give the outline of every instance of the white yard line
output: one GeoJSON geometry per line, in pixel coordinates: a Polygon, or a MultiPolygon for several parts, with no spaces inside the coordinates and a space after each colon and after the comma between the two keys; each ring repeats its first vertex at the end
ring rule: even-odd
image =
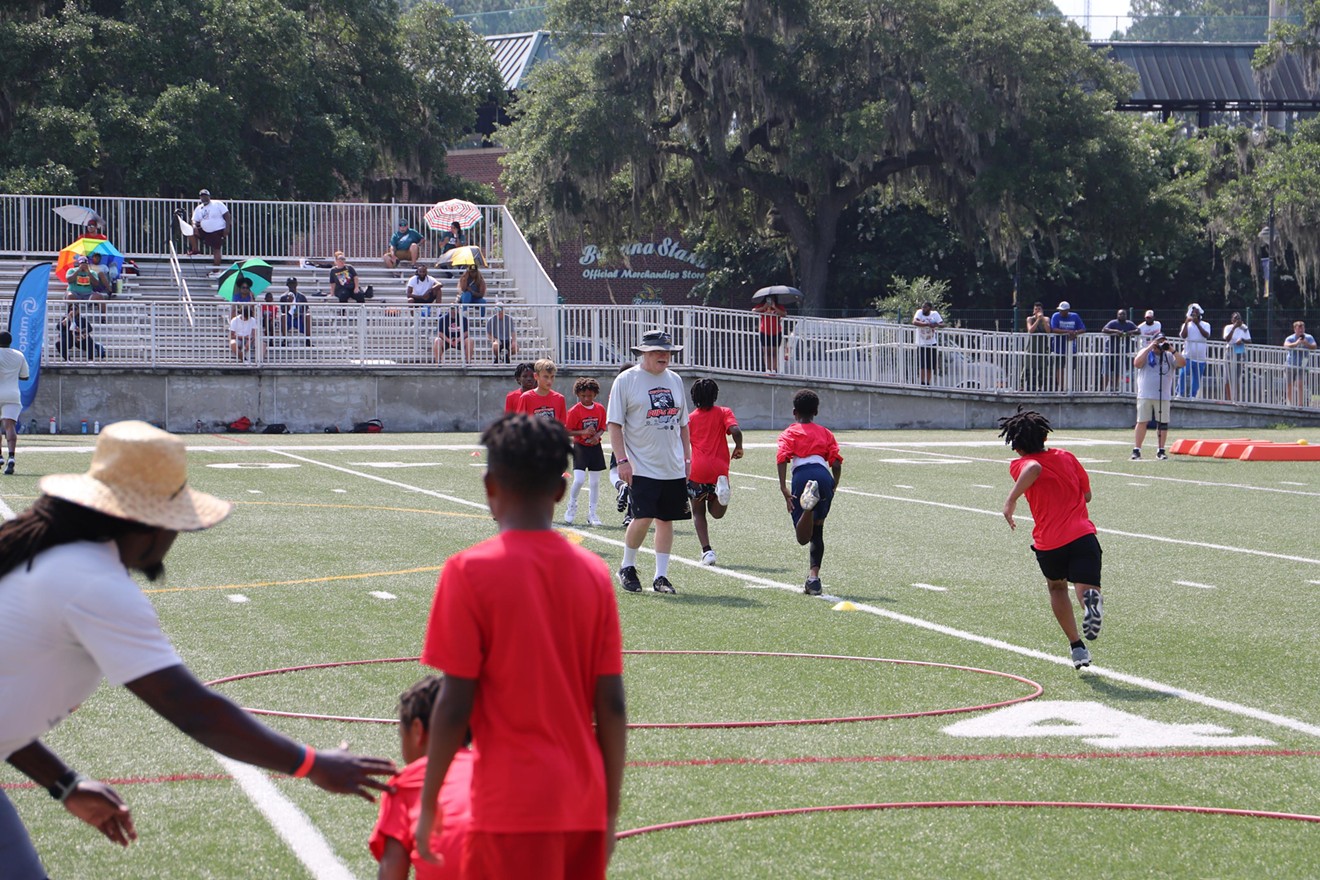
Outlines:
{"type": "MultiPolygon", "coordinates": [[[[1166,694],[1228,713],[1261,721],[1320,738],[1320,726],[1289,717],[1191,691],[1171,685],[1093,665],[1088,668],[1090,673],[1152,691],[1166,694]]],[[[979,644],[1057,665],[1072,667],[1070,658],[1035,650],[863,603],[855,603],[858,610],[962,640],[979,644]]],[[[672,555],[671,562],[732,577],[751,587],[777,589],[800,595],[803,587],[755,576],[719,566],[703,566],[696,560],[672,555]]],[[[290,456],[330,469],[389,484],[402,489],[448,500],[465,506],[486,509],[486,504],[461,499],[365,473],[299,456],[290,456]]],[[[625,546],[622,541],[585,529],[577,529],[577,533],[588,539],[621,549],[625,546]]],[[[1000,516],[999,512],[933,502],[920,502],[941,507],[1000,516]]],[[[1193,545],[1199,547],[1215,546],[1147,536],[1133,536],[1193,545]]],[[[825,595],[818,598],[834,603],[842,598],[837,596],[825,595]]],[[[891,498],[898,501],[915,501],[915,499],[891,498]]],[[[1320,560],[1301,560],[1319,564],[1320,560]]],[[[760,479],[778,479],[756,475],[760,479]]],[[[1278,554],[1260,553],[1271,557],[1278,554]]],[[[648,554],[654,551],[643,547],[648,554]]]]}
{"type": "Polygon", "coordinates": [[[353,875],[344,863],[340,861],[327,841],[304,813],[281,793],[262,770],[212,752],[213,756],[235,780],[239,786],[316,880],[354,880],[353,875]]]}
{"type": "Polygon", "coordinates": [[[1213,585],[1210,585],[1201,583],[1182,580],[1177,580],[1173,582],[1173,584],[1201,589],[1212,590],[1217,588],[1213,585]]]}
{"type": "Polygon", "coordinates": [[[948,588],[924,583],[913,583],[912,587],[925,590],[939,592],[946,592],[948,588]]]}

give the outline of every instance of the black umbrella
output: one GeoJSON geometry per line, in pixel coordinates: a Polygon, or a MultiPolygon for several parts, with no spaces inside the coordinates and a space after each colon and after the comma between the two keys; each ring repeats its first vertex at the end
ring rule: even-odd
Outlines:
{"type": "Polygon", "coordinates": [[[759,303],[770,297],[776,297],[778,301],[782,302],[786,299],[793,299],[800,303],[805,297],[804,293],[796,288],[784,285],[775,285],[760,289],[752,297],[753,303],[759,303]]]}

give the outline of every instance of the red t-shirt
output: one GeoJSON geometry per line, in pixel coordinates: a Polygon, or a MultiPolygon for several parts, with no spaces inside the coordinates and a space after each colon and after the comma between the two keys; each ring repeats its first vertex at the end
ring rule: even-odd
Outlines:
{"type": "Polygon", "coordinates": [[[720,475],[727,476],[729,472],[730,452],[726,435],[738,427],[736,416],[729,407],[714,406],[709,409],[694,409],[690,414],[688,424],[692,454],[692,460],[689,478],[695,483],[714,484],[720,475]]]}
{"type": "Polygon", "coordinates": [[[610,572],[601,557],[574,545],[556,531],[505,531],[447,559],[441,573],[430,615],[421,660],[451,675],[478,681],[470,725],[479,755],[473,781],[473,831],[501,833],[528,833],[605,830],[606,822],[604,764],[592,723],[598,677],[622,674],[621,632],[610,572]]]}
{"type": "MultiPolygon", "coordinates": [[[[606,408],[597,401],[593,401],[592,407],[588,408],[579,402],[568,411],[564,426],[571,432],[590,428],[602,431],[606,428],[606,408]]],[[[574,442],[586,446],[597,446],[601,444],[604,434],[600,434],[590,440],[585,437],[573,437],[574,442]]]]}
{"type": "Polygon", "coordinates": [[[567,410],[565,397],[557,391],[552,390],[546,395],[539,394],[537,389],[532,389],[522,393],[519,403],[519,411],[531,416],[557,419],[561,424],[566,422],[567,416],[567,410]]]}
{"type": "Polygon", "coordinates": [[[755,310],[762,314],[759,324],[759,332],[766,335],[779,335],[781,331],[781,318],[787,315],[787,310],[781,305],[767,303],[755,310]]]}
{"type": "Polygon", "coordinates": [[[815,422],[809,423],[794,423],[784,430],[778,438],[777,454],[776,459],[777,463],[786,463],[795,458],[800,459],[815,455],[822,457],[829,466],[843,460],[836,440],[832,432],[815,422]]]}
{"type": "Polygon", "coordinates": [[[504,411],[505,413],[516,412],[520,412],[520,400],[524,390],[520,387],[509,392],[506,396],[504,411]]]}
{"type": "Polygon", "coordinates": [[[420,811],[420,800],[428,759],[424,757],[409,764],[389,781],[396,790],[381,794],[378,819],[369,839],[369,849],[378,862],[383,857],[387,838],[395,839],[408,850],[417,880],[452,880],[458,878],[463,848],[471,823],[471,788],[474,757],[473,752],[463,749],[454,755],[439,793],[439,823],[431,837],[432,851],[444,857],[444,867],[422,860],[415,844],[414,831],[420,811]]]}
{"type": "Polygon", "coordinates": [[[1036,479],[1025,493],[1034,521],[1032,537],[1034,549],[1045,551],[1059,548],[1085,535],[1095,534],[1097,530],[1089,518],[1085,496],[1090,490],[1089,477],[1084,468],[1072,453],[1059,449],[1048,449],[1042,452],[1021,456],[1010,463],[1010,472],[1015,482],[1028,461],[1037,461],[1042,469],[1036,479]]]}

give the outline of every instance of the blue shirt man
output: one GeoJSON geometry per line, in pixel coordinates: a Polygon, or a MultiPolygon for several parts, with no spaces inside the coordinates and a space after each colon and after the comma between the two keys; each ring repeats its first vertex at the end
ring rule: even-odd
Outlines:
{"type": "Polygon", "coordinates": [[[1079,315],[1070,311],[1070,305],[1067,301],[1059,302],[1058,309],[1051,317],[1050,323],[1054,353],[1063,354],[1070,350],[1075,353],[1077,349],[1076,344],[1076,337],[1086,330],[1084,323],[1079,315]],[[1070,339],[1071,349],[1066,347],[1070,339]]]}

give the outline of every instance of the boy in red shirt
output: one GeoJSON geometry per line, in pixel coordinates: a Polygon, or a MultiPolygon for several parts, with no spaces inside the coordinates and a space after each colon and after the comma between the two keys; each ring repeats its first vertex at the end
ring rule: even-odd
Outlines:
{"type": "Polygon", "coordinates": [[[406,767],[389,781],[393,791],[381,795],[378,820],[369,840],[370,851],[379,863],[377,880],[406,880],[414,868],[417,880],[456,880],[462,876],[459,872],[461,855],[471,821],[471,786],[473,754],[469,749],[459,749],[450,765],[439,794],[443,821],[442,829],[431,836],[431,850],[443,855],[446,864],[442,867],[422,860],[415,845],[413,834],[420,810],[420,798],[426,769],[430,719],[441,684],[440,676],[428,676],[405,691],[400,698],[400,740],[406,767]]]}
{"type": "Polygon", "coordinates": [[[1067,584],[1072,581],[1083,611],[1083,632],[1088,641],[1097,638],[1101,628],[1103,605],[1100,592],[1102,552],[1086,507],[1092,496],[1087,472],[1074,456],[1065,450],[1045,450],[1045,440],[1051,428],[1046,418],[1034,411],[1020,411],[1013,416],[1000,419],[1000,434],[1019,456],[1009,464],[1015,483],[1002,511],[1011,529],[1016,529],[1014,514],[1017,501],[1025,493],[1034,521],[1032,546],[1047,583],[1052,611],[1070,643],[1072,661],[1076,669],[1091,665],[1090,653],[1079,635],[1067,584]]]}
{"type": "Polygon", "coordinates": [[[597,514],[601,473],[607,469],[601,444],[606,425],[606,408],[595,400],[600,390],[598,380],[589,377],[579,377],[572,388],[578,401],[568,412],[565,425],[573,441],[573,479],[564,521],[573,525],[576,515],[578,494],[584,482],[588,482],[589,500],[588,524],[592,526],[604,525],[597,514]]]}
{"type": "Polygon", "coordinates": [[[692,460],[687,486],[692,508],[694,529],[702,547],[702,565],[715,565],[717,558],[709,539],[709,528],[706,516],[707,512],[715,519],[722,519],[730,500],[729,468],[730,456],[726,435],[733,437],[735,445],[731,458],[740,460],[743,456],[742,435],[732,409],[715,405],[718,395],[718,385],[713,379],[703,378],[694,382],[691,391],[694,408],[689,417],[689,432],[692,451],[692,460]]]}
{"type": "Polygon", "coordinates": [[[570,880],[603,878],[613,843],[621,792],[627,732],[618,611],[609,570],[598,556],[575,545],[551,528],[555,505],[563,496],[570,439],[562,423],[510,413],[489,426],[480,439],[487,449],[486,496],[500,533],[446,560],[434,598],[421,660],[446,672],[432,717],[427,769],[415,837],[423,858],[434,858],[428,850],[441,783],[470,726],[477,753],[472,788],[473,822],[461,863],[463,878],[544,878],[570,880]]]}
{"type": "Polygon", "coordinates": [[[551,359],[543,358],[536,361],[534,366],[536,386],[520,395],[519,412],[537,417],[557,420],[561,424],[566,423],[567,413],[566,400],[562,394],[553,390],[553,384],[557,370],[555,363],[551,359]]]}
{"type": "Polygon", "coordinates": [[[515,381],[518,383],[518,387],[508,393],[505,402],[504,413],[520,411],[520,400],[523,393],[536,387],[536,378],[533,364],[525,362],[517,365],[514,374],[515,381]]]}
{"type": "Polygon", "coordinates": [[[841,476],[842,459],[836,439],[829,430],[815,423],[819,407],[819,398],[812,390],[802,389],[793,398],[793,413],[795,420],[778,438],[776,458],[781,492],[793,521],[797,540],[801,546],[810,543],[808,576],[803,591],[810,596],[822,595],[822,586],[819,573],[824,553],[823,527],[841,476]],[[786,480],[791,469],[791,491],[786,480]]]}

